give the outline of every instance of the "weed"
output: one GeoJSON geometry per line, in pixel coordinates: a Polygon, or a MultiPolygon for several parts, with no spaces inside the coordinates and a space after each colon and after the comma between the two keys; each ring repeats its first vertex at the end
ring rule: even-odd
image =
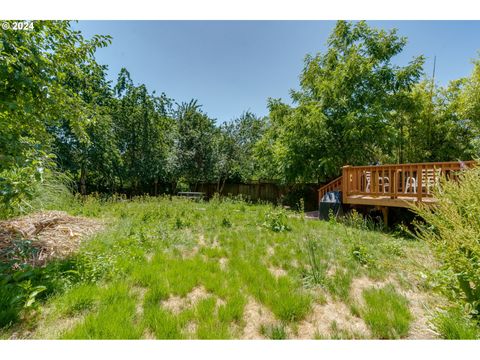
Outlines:
{"type": "Polygon", "coordinates": [[[287,216],[284,209],[277,209],[270,211],[266,212],[265,216],[265,220],[263,226],[275,232],[291,231],[291,229],[287,223],[287,216]]]}
{"type": "Polygon", "coordinates": [[[479,235],[480,231],[480,191],[480,167],[475,167],[469,170],[461,172],[458,177],[458,181],[443,181],[442,185],[432,190],[437,201],[436,206],[430,208],[421,204],[414,208],[416,213],[424,219],[425,223],[417,222],[416,226],[419,238],[425,241],[430,245],[441,264],[443,272],[442,277],[449,276],[451,281],[443,282],[442,290],[461,308],[466,304],[470,307],[472,316],[480,317],[480,269],[479,265],[480,251],[479,235]]]}
{"type": "Polygon", "coordinates": [[[326,273],[327,265],[320,260],[318,256],[319,248],[317,241],[313,237],[308,237],[304,242],[305,250],[308,260],[309,268],[305,271],[304,278],[304,282],[307,287],[317,285],[325,285],[326,273]]]}
{"type": "Polygon", "coordinates": [[[222,222],[222,226],[226,228],[230,228],[232,225],[232,223],[227,218],[223,218],[222,222]]]}
{"type": "Polygon", "coordinates": [[[176,229],[177,230],[185,228],[189,226],[189,222],[184,219],[181,217],[177,217],[175,218],[174,229],[176,229]]]}
{"type": "Polygon", "coordinates": [[[63,336],[66,339],[137,339],[141,337],[143,330],[138,324],[135,324],[134,320],[136,309],[135,299],[129,294],[129,290],[126,284],[119,283],[113,285],[104,291],[101,295],[101,301],[99,311],[88,315],[83,322],[63,336]]]}
{"type": "Polygon", "coordinates": [[[351,253],[353,258],[364,267],[372,267],[376,264],[375,263],[374,257],[370,254],[369,250],[366,246],[361,243],[358,242],[352,246],[351,253]]]}

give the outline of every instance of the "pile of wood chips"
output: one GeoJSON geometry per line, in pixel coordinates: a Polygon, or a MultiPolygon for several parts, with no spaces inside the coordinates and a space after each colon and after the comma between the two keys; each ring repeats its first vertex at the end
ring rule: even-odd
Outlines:
{"type": "Polygon", "coordinates": [[[104,224],[97,220],[81,217],[77,217],[71,216],[64,212],[58,211],[46,211],[8,220],[0,221],[0,262],[12,264],[13,267],[19,267],[23,264],[28,264],[34,266],[44,266],[49,260],[66,257],[77,250],[82,240],[103,228],[104,224]]]}

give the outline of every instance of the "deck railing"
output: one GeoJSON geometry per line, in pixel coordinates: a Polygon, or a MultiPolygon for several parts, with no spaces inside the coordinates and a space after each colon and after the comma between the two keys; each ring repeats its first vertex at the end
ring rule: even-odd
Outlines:
{"type": "Polygon", "coordinates": [[[441,178],[455,179],[459,171],[466,168],[472,167],[476,163],[473,161],[458,161],[456,162],[441,162],[425,163],[403,164],[380,165],[374,166],[344,166],[342,170],[342,177],[334,181],[340,180],[344,203],[347,198],[355,195],[373,197],[389,197],[393,199],[405,197],[412,198],[420,202],[425,197],[432,197],[432,190],[439,182],[441,178]]]}
{"type": "Polygon", "coordinates": [[[329,192],[337,190],[341,190],[342,182],[342,177],[338,177],[332,181],[322,186],[319,190],[319,202],[327,192],[329,192]]]}

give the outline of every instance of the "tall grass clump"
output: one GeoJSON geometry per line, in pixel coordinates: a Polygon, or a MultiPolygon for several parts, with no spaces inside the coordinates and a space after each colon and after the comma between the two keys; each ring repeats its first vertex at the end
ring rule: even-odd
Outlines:
{"type": "Polygon", "coordinates": [[[371,330],[375,338],[386,339],[395,339],[403,337],[407,335],[413,318],[408,306],[408,302],[406,298],[400,294],[396,292],[393,286],[386,286],[380,289],[371,288],[363,291],[363,297],[365,302],[365,306],[361,311],[361,315],[371,330]]]}
{"type": "Polygon", "coordinates": [[[26,214],[35,211],[49,209],[67,209],[75,202],[75,198],[72,192],[74,184],[72,179],[68,175],[47,168],[46,170],[26,178],[22,177],[10,179],[12,184],[8,183],[5,179],[0,179],[0,219],[26,214]]]}
{"type": "Polygon", "coordinates": [[[478,318],[480,311],[480,188],[480,167],[464,171],[459,176],[458,181],[445,181],[433,192],[438,201],[435,206],[429,207],[420,204],[414,208],[417,214],[421,216],[426,223],[417,223],[417,236],[429,243],[441,265],[437,281],[441,290],[455,302],[473,316],[478,318]]]}
{"type": "Polygon", "coordinates": [[[308,267],[309,268],[305,269],[303,277],[304,283],[307,287],[318,285],[322,286],[325,285],[327,267],[327,263],[320,258],[320,252],[322,249],[319,245],[317,240],[314,236],[309,236],[303,242],[304,246],[304,250],[306,254],[308,261],[308,267]]]}
{"type": "Polygon", "coordinates": [[[433,322],[438,332],[442,338],[450,340],[457,339],[467,340],[470,339],[478,339],[480,336],[480,332],[476,323],[467,315],[467,317],[459,308],[454,308],[439,314],[434,318],[433,322]]]}

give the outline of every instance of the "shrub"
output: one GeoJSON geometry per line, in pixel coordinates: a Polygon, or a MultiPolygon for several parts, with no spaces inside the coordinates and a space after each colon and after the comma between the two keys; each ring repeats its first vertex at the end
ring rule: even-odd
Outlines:
{"type": "Polygon", "coordinates": [[[459,173],[459,181],[443,181],[441,186],[434,190],[434,195],[438,200],[435,206],[429,207],[420,204],[413,209],[424,219],[425,223],[416,223],[417,236],[429,243],[441,265],[440,277],[449,277],[449,281],[441,281],[443,291],[461,306],[467,306],[471,314],[478,317],[480,310],[480,243],[479,239],[480,229],[480,169],[479,167],[459,173]]]}
{"type": "Polygon", "coordinates": [[[267,211],[265,215],[265,220],[263,226],[275,232],[289,231],[290,229],[287,223],[287,216],[285,210],[281,209],[276,209],[271,211],[267,211]]]}

